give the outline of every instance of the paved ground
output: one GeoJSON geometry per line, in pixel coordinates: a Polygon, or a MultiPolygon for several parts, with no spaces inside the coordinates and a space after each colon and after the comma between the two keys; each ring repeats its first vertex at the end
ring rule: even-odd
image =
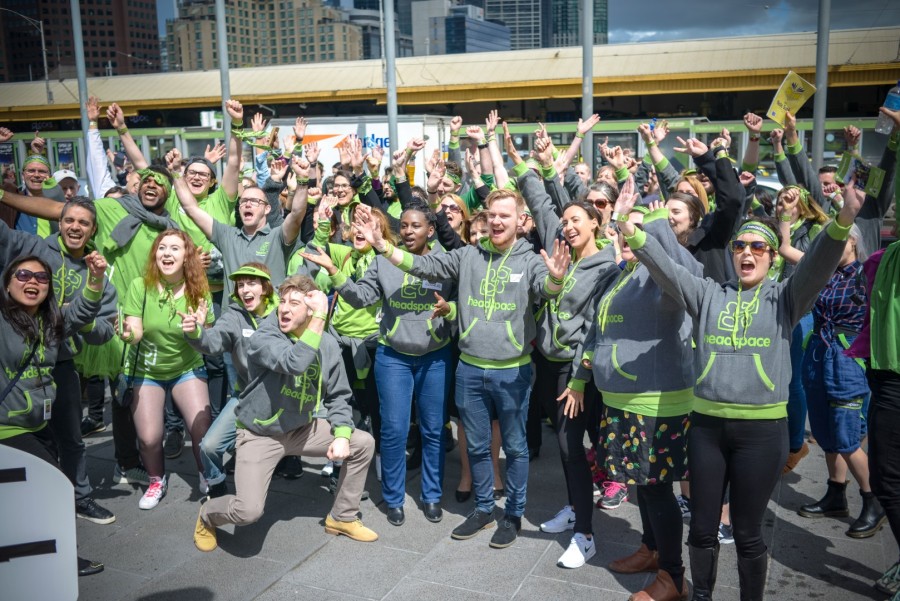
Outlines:
{"type": "MultiPolygon", "coordinates": [[[[378,481],[370,474],[368,486],[373,498],[362,504],[363,521],[381,535],[377,543],[365,544],[324,534],[323,519],[333,500],[319,474],[319,463],[304,461],[306,475],[295,481],[273,480],[264,517],[253,526],[219,529],[219,550],[205,555],[192,545],[192,531],[198,509],[197,477],[189,445],[179,459],[169,462],[170,482],[168,495],[154,511],[139,510],[140,489],[110,483],[113,467],[111,433],[89,437],[89,466],[98,501],[118,515],[115,524],[100,526],[78,519],[79,555],[104,561],[105,573],[80,580],[81,600],[192,600],[196,601],[310,599],[318,601],[371,599],[422,600],[626,600],[630,591],[638,591],[650,577],[616,575],[604,567],[612,560],[630,553],[640,545],[640,518],[634,500],[611,512],[594,511],[594,530],[599,539],[598,553],[583,569],[563,570],[555,563],[569,542],[570,534],[550,535],[538,531],[538,524],[554,515],[564,501],[558,454],[550,429],[546,429],[540,458],[532,463],[527,507],[522,533],[515,545],[502,551],[488,548],[489,532],[468,541],[451,541],[449,534],[470,507],[456,503],[452,493],[458,480],[458,449],[448,454],[443,522],[435,525],[426,521],[417,507],[419,471],[409,473],[406,525],[398,528],[387,523],[378,481]]],[[[815,599],[848,601],[886,598],[870,586],[898,556],[898,549],[888,529],[863,542],[843,535],[852,518],[809,520],[796,515],[797,507],[821,496],[826,478],[822,451],[816,446],[794,474],[784,477],[772,496],[763,527],[771,553],[766,599],[782,601],[815,599]]],[[[722,548],[716,601],[739,599],[733,544],[722,548]]],[[[857,489],[850,492],[851,514],[857,514],[861,503],[857,489]]]]}

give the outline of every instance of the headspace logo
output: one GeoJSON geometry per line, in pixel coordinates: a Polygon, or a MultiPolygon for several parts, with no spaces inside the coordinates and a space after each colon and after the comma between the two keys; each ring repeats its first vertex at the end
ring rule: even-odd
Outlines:
{"type": "Polygon", "coordinates": [[[771,346],[771,339],[764,337],[738,337],[733,340],[731,336],[720,336],[708,334],[704,338],[704,342],[709,345],[717,345],[740,349],[745,347],[758,348],[767,348],[771,346]]]}
{"type": "Polygon", "coordinates": [[[474,307],[482,308],[486,310],[492,310],[515,311],[517,307],[516,303],[497,302],[493,300],[487,301],[469,296],[467,302],[468,305],[474,307]]]}

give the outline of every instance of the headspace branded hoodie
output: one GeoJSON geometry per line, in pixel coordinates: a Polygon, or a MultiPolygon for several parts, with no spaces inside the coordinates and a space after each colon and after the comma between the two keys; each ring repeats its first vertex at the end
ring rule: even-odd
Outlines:
{"type": "Polygon", "coordinates": [[[194,334],[185,334],[185,339],[192,348],[206,355],[217,356],[227,352],[231,352],[234,367],[238,378],[235,388],[239,391],[245,388],[249,379],[248,370],[248,353],[249,339],[259,327],[264,318],[273,312],[277,306],[277,299],[269,300],[263,297],[262,302],[267,303],[262,316],[258,316],[246,310],[243,304],[232,295],[228,307],[215,322],[211,328],[198,327],[194,334]]]}
{"type": "Polygon", "coordinates": [[[352,396],[338,344],[327,332],[320,335],[308,330],[297,340],[281,331],[278,324],[277,311],[273,311],[251,337],[248,349],[248,368],[249,382],[240,397],[236,415],[237,426],[263,436],[282,434],[310,424],[317,418],[327,419],[335,436],[349,439],[353,430],[352,411],[349,404],[352,396]]]}
{"type": "MultiPolygon", "coordinates": [[[[331,278],[335,289],[347,304],[357,309],[377,303],[381,303],[383,314],[380,324],[379,342],[403,354],[419,356],[444,347],[450,342],[455,329],[456,303],[451,302],[451,312],[448,316],[431,319],[436,301],[435,292],[450,303],[456,296],[456,284],[450,279],[434,281],[419,278],[403,271],[393,265],[384,257],[378,256],[367,269],[363,277],[355,283],[341,271],[331,278]]],[[[435,244],[430,253],[445,253],[439,244],[435,244]]]]}
{"type": "MultiPolygon", "coordinates": [[[[603,292],[620,271],[614,260],[614,246],[597,242],[607,247],[581,260],[573,258],[564,280],[562,290],[557,298],[544,301],[537,313],[537,347],[543,356],[553,361],[571,361],[580,348],[595,313],[598,301],[603,292]]],[[[561,230],[561,221],[554,208],[552,198],[541,180],[533,171],[529,170],[517,179],[518,187],[532,212],[543,249],[551,249],[561,230]]],[[[558,182],[554,170],[552,176],[558,182]]]]}
{"type": "Polygon", "coordinates": [[[548,271],[541,257],[534,253],[531,243],[524,239],[519,239],[506,251],[498,251],[487,238],[476,244],[445,253],[434,253],[418,256],[405,252],[400,268],[416,276],[433,281],[451,279],[458,282],[459,347],[462,361],[487,369],[499,369],[520,366],[528,363],[536,329],[532,309],[538,298],[553,299],[557,294],[548,290],[546,282],[548,271]]]}
{"type": "MultiPolygon", "coordinates": [[[[669,295],[651,279],[650,272],[642,263],[628,263],[618,278],[603,295],[583,345],[584,353],[573,365],[572,390],[582,390],[591,376],[582,361],[589,361],[592,367],[594,382],[603,395],[604,403],[612,407],[644,415],[669,417],[689,413],[692,407],[694,374],[690,319],[680,301],[669,295]]],[[[703,267],[678,242],[668,223],[668,210],[660,209],[644,216],[644,227],[672,260],[688,272],[700,276],[703,267]]]]}
{"type": "Polygon", "coordinates": [[[753,289],[742,290],[737,282],[722,284],[698,277],[675,263],[657,241],[639,231],[627,242],[661,287],[681,302],[694,321],[696,378],[694,412],[719,417],[745,419],[777,419],[785,417],[790,379],[790,345],[793,328],[802,316],[809,311],[820,291],[832,276],[841,258],[849,230],[831,221],[823,235],[817,237],[791,277],[778,284],[766,278],[753,289]]]}

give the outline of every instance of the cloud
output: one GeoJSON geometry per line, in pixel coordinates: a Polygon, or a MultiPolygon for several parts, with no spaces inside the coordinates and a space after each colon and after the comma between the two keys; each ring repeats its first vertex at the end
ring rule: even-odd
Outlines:
{"type": "MultiPolygon", "coordinates": [[[[609,43],[711,38],[808,31],[815,31],[818,27],[818,0],[774,0],[770,2],[763,0],[720,0],[716,2],[697,1],[676,3],[669,0],[643,0],[638,3],[626,3],[613,0],[609,4],[608,15],[609,43]]],[[[900,4],[893,0],[856,0],[852,2],[832,2],[830,29],[863,28],[900,25],[900,4]]]]}

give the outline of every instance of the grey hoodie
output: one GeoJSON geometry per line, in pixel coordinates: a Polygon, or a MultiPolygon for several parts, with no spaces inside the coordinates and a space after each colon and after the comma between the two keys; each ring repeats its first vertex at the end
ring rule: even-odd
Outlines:
{"type": "Polygon", "coordinates": [[[236,413],[236,425],[263,437],[282,434],[310,424],[317,418],[326,418],[331,425],[335,436],[349,439],[353,429],[352,412],[350,405],[352,395],[338,344],[327,332],[320,336],[308,330],[296,341],[279,330],[277,311],[273,311],[249,339],[248,356],[248,371],[249,383],[241,395],[236,413]]]}
{"type": "MultiPolygon", "coordinates": [[[[448,301],[455,300],[456,286],[452,280],[430,281],[403,272],[381,256],[377,256],[360,280],[354,282],[341,271],[331,278],[334,287],[340,295],[350,306],[358,309],[382,301],[383,316],[380,322],[379,342],[402,354],[419,356],[444,347],[449,343],[454,333],[455,303],[448,317],[431,319],[436,298],[435,292],[448,301]]],[[[445,252],[438,243],[428,254],[445,252]]]]}
{"type": "MultiPolygon", "coordinates": [[[[7,387],[20,369],[24,368],[21,377],[0,405],[0,439],[38,430],[44,427],[52,414],[52,405],[56,397],[56,388],[52,375],[53,368],[57,361],[59,350],[59,344],[46,345],[39,343],[36,351],[28,364],[24,363],[31,353],[32,344],[16,333],[4,317],[0,314],[0,363],[3,369],[0,373],[0,394],[7,387]]],[[[64,339],[93,322],[100,307],[101,294],[85,288],[82,293],[75,295],[69,304],[61,308],[64,324],[64,339]]]]}
{"type": "Polygon", "coordinates": [[[496,250],[486,238],[478,244],[447,252],[416,256],[405,252],[400,268],[419,277],[431,280],[456,280],[459,286],[458,305],[460,335],[459,346],[463,362],[487,369],[511,368],[529,363],[536,328],[532,309],[538,298],[553,299],[559,294],[548,291],[546,284],[548,270],[540,256],[534,253],[532,244],[525,239],[519,239],[505,252],[496,250]]]}
{"type": "Polygon", "coordinates": [[[790,379],[790,343],[794,326],[812,306],[818,294],[833,274],[841,258],[849,228],[842,228],[833,222],[813,242],[808,253],[798,265],[792,276],[777,284],[766,278],[754,289],[742,290],[736,282],[721,284],[698,277],[674,262],[666,251],[656,240],[639,232],[628,243],[661,287],[684,307],[694,320],[695,364],[698,375],[694,387],[695,397],[694,412],[720,417],[744,419],[777,419],[785,417],[790,379]]]}
{"type": "MultiPolygon", "coordinates": [[[[611,244],[602,250],[580,261],[573,260],[564,279],[563,289],[557,298],[543,302],[537,314],[537,347],[543,356],[554,361],[571,361],[575,356],[594,317],[599,298],[620,271],[614,260],[614,249],[611,244]]],[[[554,209],[552,198],[541,179],[531,170],[518,178],[518,187],[532,212],[543,249],[551,249],[561,230],[560,219],[554,209]]]]}
{"type": "MultiPolygon", "coordinates": [[[[659,416],[682,415],[689,412],[693,399],[694,372],[690,317],[686,314],[683,305],[653,281],[649,269],[641,263],[629,263],[616,281],[604,294],[583,345],[584,353],[573,365],[572,389],[581,390],[590,378],[589,370],[581,362],[586,359],[591,362],[594,382],[603,395],[604,404],[644,415],[659,416]]],[[[699,277],[703,268],[677,240],[668,223],[668,210],[661,209],[644,216],[644,228],[672,261],[687,272],[699,277]]]]}

